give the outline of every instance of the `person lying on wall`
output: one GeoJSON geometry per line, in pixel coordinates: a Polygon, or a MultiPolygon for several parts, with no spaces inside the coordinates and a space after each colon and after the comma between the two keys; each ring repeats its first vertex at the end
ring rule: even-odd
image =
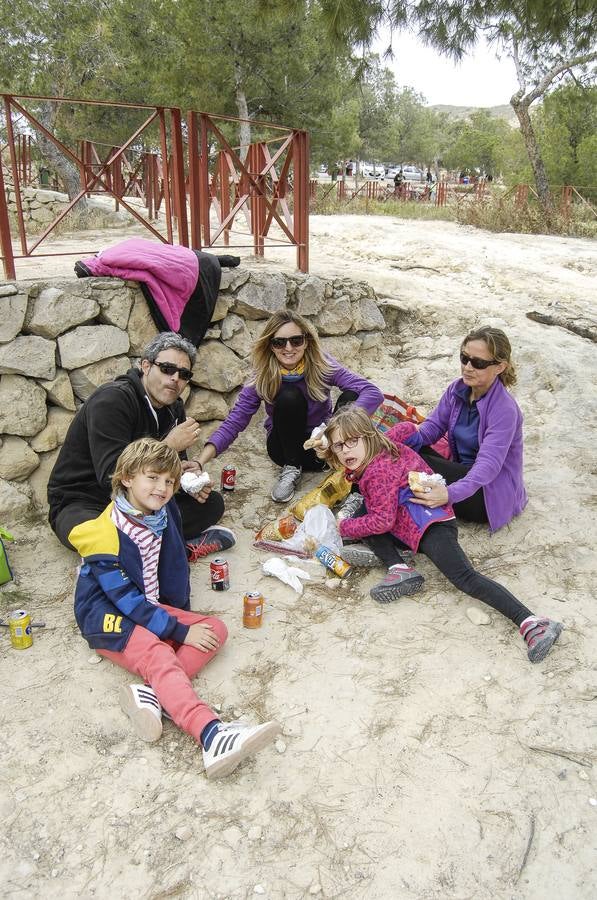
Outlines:
{"type": "Polygon", "coordinates": [[[137,282],[147,302],[150,313],[159,331],[176,331],[196,346],[202,342],[210,324],[220,288],[222,267],[237,267],[240,263],[240,257],[212,254],[178,245],[173,245],[140,238],[131,238],[104,249],[94,256],[75,262],[74,270],[78,278],[95,277],[119,278],[137,282]]]}
{"type": "Polygon", "coordinates": [[[383,394],[375,385],[344,367],[335,359],[324,352],[316,330],[310,322],[298,313],[286,309],[272,314],[252,349],[253,376],[243,388],[228,417],[209,438],[199,456],[202,465],[224,452],[247,426],[264,401],[266,412],[266,449],[271,460],[281,468],[271,491],[272,500],[286,504],[293,496],[303,471],[322,471],[325,465],[312,448],[304,449],[303,445],[314,428],[327,421],[332,414],[331,388],[336,387],[341,391],[335,408],[353,402],[371,415],[383,400],[383,394]]]}
{"type": "MultiPolygon", "coordinates": [[[[118,457],[127,445],[141,437],[152,437],[162,441],[178,453],[182,461],[183,472],[201,472],[201,462],[187,458],[187,450],[197,441],[200,429],[196,420],[186,416],[180,394],[191,379],[197,351],[191,342],[173,332],[165,332],[156,336],[143,351],[139,368],[135,367],[113,381],[98,387],[79,409],[71,424],[49,479],[48,488],[49,522],[60,541],[68,548],[74,549],[69,537],[74,527],[100,514],[110,501],[112,476],[118,457]]],[[[177,491],[175,498],[182,520],[182,529],[190,561],[227,549],[236,543],[233,531],[217,525],[224,512],[223,498],[208,485],[195,494],[177,491]]]]}

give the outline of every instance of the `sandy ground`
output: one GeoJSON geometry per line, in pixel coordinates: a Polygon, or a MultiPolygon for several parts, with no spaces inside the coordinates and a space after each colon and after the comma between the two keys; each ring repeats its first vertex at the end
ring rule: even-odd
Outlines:
{"type": "MultiPolygon", "coordinates": [[[[262,752],[225,781],[207,782],[194,741],[166,722],[162,741],[150,746],[135,739],[115,700],[115,690],[131,678],[93,655],[74,627],[71,599],[75,560],[40,523],[14,525],[17,542],[10,552],[19,581],[0,592],[1,611],[23,605],[49,624],[26,653],[10,650],[6,633],[1,639],[3,792],[0,876],[3,896],[30,898],[302,898],[478,900],[485,898],[593,898],[596,891],[597,792],[595,730],[597,636],[594,623],[595,572],[595,344],[562,329],[527,320],[526,311],[556,309],[590,317],[597,269],[594,243],[580,240],[485,233],[447,223],[342,216],[312,219],[311,271],[370,281],[389,304],[385,347],[363,354],[357,367],[381,386],[429,410],[456,371],[459,340],[469,327],[486,321],[508,330],[521,375],[515,392],[526,416],[526,479],[531,502],[521,517],[492,537],[480,526],[462,525],[461,542],[481,571],[502,581],[534,610],[561,619],[567,629],[546,662],[531,666],[513,624],[492,612],[490,626],[474,626],[465,611],[478,604],[453,590],[425,558],[416,560],[427,581],[422,594],[382,608],[367,593],[382,571],[358,572],[334,589],[326,586],[317,563],[309,564],[315,578],[302,597],[260,573],[265,554],[251,549],[253,529],[279,511],[268,498],[274,468],[265,457],[260,423],[255,423],[224,458],[237,464],[240,488],[227,499],[226,523],[238,532],[238,546],[228,553],[233,582],[227,594],[210,592],[207,562],[192,569],[193,607],[223,616],[231,637],[219,657],[197,678],[197,689],[229,719],[243,714],[253,721],[276,717],[283,725],[283,743],[262,752]],[[240,620],[242,592],[250,587],[264,591],[267,611],[262,630],[246,632],[240,620]]],[[[37,272],[71,271],[73,258],[36,262],[37,272]]],[[[264,264],[293,266],[293,251],[283,250],[264,264]]]]}

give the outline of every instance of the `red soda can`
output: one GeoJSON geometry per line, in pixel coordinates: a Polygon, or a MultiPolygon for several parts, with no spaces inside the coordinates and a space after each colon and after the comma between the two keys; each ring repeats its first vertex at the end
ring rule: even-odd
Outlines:
{"type": "Polygon", "coordinates": [[[216,591],[223,591],[228,590],[230,586],[229,579],[229,566],[227,561],[220,558],[215,558],[210,564],[211,588],[216,591]]]}
{"type": "Polygon", "coordinates": [[[236,468],[232,466],[226,466],[222,469],[221,476],[221,490],[226,491],[233,491],[235,487],[236,475],[236,468]]]}

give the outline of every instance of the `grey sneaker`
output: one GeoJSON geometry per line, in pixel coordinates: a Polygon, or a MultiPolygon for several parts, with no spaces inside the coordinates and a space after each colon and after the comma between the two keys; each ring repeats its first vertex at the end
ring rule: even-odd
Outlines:
{"type": "Polygon", "coordinates": [[[285,465],[271,491],[271,496],[273,500],[280,503],[284,503],[290,500],[294,495],[296,487],[300,479],[302,473],[302,469],[291,465],[285,465]]]}
{"type": "Polygon", "coordinates": [[[382,562],[368,546],[362,543],[356,543],[343,545],[341,552],[341,557],[352,566],[361,567],[368,567],[383,566],[382,562]]]}
{"type": "Polygon", "coordinates": [[[552,646],[558,639],[563,629],[563,624],[547,618],[540,618],[535,616],[531,616],[522,623],[519,630],[528,647],[528,657],[530,661],[534,663],[543,660],[548,653],[552,646]]]}
{"type": "Polygon", "coordinates": [[[424,581],[424,577],[413,568],[405,565],[406,566],[393,566],[387,573],[384,579],[370,590],[370,596],[378,602],[383,603],[390,602],[402,596],[407,596],[416,593],[422,589],[424,581]]]}
{"type": "Polygon", "coordinates": [[[348,518],[353,518],[360,509],[363,503],[363,498],[361,494],[356,492],[351,492],[342,503],[336,515],[337,522],[348,518]]]}

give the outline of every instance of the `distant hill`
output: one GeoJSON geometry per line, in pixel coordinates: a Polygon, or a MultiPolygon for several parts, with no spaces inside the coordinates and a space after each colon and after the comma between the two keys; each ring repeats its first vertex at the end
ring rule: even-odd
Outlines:
{"type": "MultiPolygon", "coordinates": [[[[462,119],[467,117],[473,112],[481,107],[461,106],[442,104],[430,106],[430,108],[439,112],[445,112],[453,117],[462,119]]],[[[506,120],[511,126],[518,127],[518,121],[512,107],[507,104],[490,107],[482,107],[489,112],[492,116],[506,120]]]]}

